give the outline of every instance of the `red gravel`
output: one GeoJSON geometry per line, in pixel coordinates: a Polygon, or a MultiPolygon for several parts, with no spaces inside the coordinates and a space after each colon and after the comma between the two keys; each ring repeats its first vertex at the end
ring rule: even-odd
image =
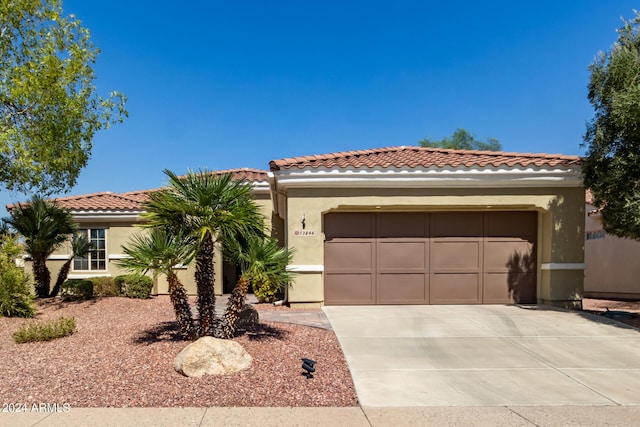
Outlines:
{"type": "Polygon", "coordinates": [[[583,310],[589,312],[596,314],[601,314],[608,310],[624,311],[628,312],[635,313],[634,317],[622,319],[615,319],[618,321],[640,329],[640,301],[636,300],[632,301],[623,301],[599,299],[584,298],[583,301],[583,310]]]}
{"type": "Polygon", "coordinates": [[[189,343],[177,339],[172,309],[168,297],[162,296],[146,300],[137,300],[111,297],[76,303],[64,303],[57,300],[38,303],[38,319],[74,316],[78,330],[71,336],[43,343],[16,344],[10,335],[26,320],[15,318],[0,318],[0,358],[4,366],[0,388],[0,401],[7,403],[67,403],[74,407],[163,407],[256,406],[355,406],[357,402],[354,386],[341,348],[333,332],[304,326],[278,323],[264,323],[235,339],[254,358],[251,369],[232,375],[187,378],[173,370],[174,356],[189,343]],[[318,362],[315,378],[307,380],[302,374],[300,357],[310,357],[318,362]]]}

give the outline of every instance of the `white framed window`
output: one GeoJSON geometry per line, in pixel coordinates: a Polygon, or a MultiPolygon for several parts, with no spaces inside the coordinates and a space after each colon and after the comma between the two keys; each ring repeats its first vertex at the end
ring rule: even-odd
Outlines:
{"type": "Polygon", "coordinates": [[[107,267],[106,262],[106,230],[103,228],[86,228],[84,229],[79,229],[77,233],[86,235],[92,244],[93,248],[86,257],[75,257],[73,263],[73,271],[106,271],[107,267]]]}

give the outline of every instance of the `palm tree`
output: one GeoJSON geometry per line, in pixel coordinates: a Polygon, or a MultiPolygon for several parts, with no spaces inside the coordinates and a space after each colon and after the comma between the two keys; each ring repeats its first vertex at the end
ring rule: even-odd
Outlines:
{"type": "Polygon", "coordinates": [[[169,289],[170,299],[172,303],[181,335],[187,339],[193,339],[197,336],[186,292],[176,273],[177,265],[188,265],[192,260],[194,255],[193,248],[193,239],[179,234],[169,233],[166,229],[156,228],[147,233],[140,233],[132,235],[128,245],[122,245],[124,253],[130,257],[116,261],[119,265],[133,272],[144,274],[151,270],[156,278],[160,274],[166,274],[169,289]]]}
{"type": "Polygon", "coordinates": [[[227,257],[240,266],[241,275],[229,299],[226,311],[216,328],[214,336],[218,338],[228,339],[235,335],[238,318],[245,301],[246,294],[250,283],[257,287],[267,285],[281,290],[290,283],[294,274],[286,269],[292,258],[293,252],[285,248],[279,247],[275,239],[262,236],[248,236],[247,238],[225,239],[224,246],[227,257]]]}
{"type": "Polygon", "coordinates": [[[86,234],[82,233],[83,234],[74,234],[71,241],[72,251],[71,257],[64,263],[59,272],[54,286],[49,295],[51,297],[57,296],[62,285],[66,280],[71,267],[71,263],[75,257],[86,257],[88,253],[92,250],[93,246],[86,234]]]}
{"type": "Polygon", "coordinates": [[[58,206],[55,201],[49,201],[35,194],[29,202],[17,205],[11,212],[11,216],[3,220],[24,237],[25,251],[32,257],[35,282],[36,297],[45,298],[49,296],[50,284],[50,273],[46,265],[46,261],[50,254],[69,238],[67,237],[77,231],[70,211],[58,206]]]}
{"type": "Polygon", "coordinates": [[[196,243],[196,264],[195,279],[197,287],[200,335],[213,335],[215,325],[214,258],[215,241],[220,236],[229,236],[238,234],[259,233],[263,231],[263,219],[252,197],[252,188],[250,184],[233,180],[231,174],[215,175],[206,171],[194,172],[189,170],[186,176],[179,177],[166,168],[165,173],[169,178],[169,186],[149,195],[150,199],[145,205],[146,213],[142,216],[146,220],[145,227],[162,227],[181,232],[194,238],[196,243]]]}

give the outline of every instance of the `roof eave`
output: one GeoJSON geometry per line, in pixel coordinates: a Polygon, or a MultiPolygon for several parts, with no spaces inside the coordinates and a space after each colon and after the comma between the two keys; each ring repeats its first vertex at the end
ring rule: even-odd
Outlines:
{"type": "Polygon", "coordinates": [[[273,172],[276,178],[277,190],[283,191],[289,188],[401,188],[413,188],[472,187],[483,188],[532,187],[583,187],[581,171],[579,166],[574,165],[567,167],[551,167],[493,168],[447,168],[413,169],[327,169],[281,170],[273,172]]]}

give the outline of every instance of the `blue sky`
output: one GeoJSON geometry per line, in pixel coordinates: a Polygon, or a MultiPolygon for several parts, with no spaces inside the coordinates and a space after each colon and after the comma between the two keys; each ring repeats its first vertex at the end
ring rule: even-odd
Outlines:
{"type": "MultiPolygon", "coordinates": [[[[98,93],[119,90],[128,96],[128,120],[96,135],[91,159],[69,195],[106,191],[120,192],[158,187],[165,184],[164,167],[181,174],[189,168],[223,169],[245,167],[267,169],[271,159],[396,145],[416,145],[420,139],[446,137],[462,126],[481,139],[496,137],[507,151],[583,154],[582,136],[593,111],[587,100],[588,67],[598,51],[610,49],[623,16],[630,19],[635,2],[622,0],[541,1],[347,1],[176,1],[111,0],[106,2],[64,0],[65,13],[74,13],[91,32],[94,44],[101,49],[96,68],[98,93]]],[[[1,190],[0,201],[3,205],[29,196],[1,190]]]]}

